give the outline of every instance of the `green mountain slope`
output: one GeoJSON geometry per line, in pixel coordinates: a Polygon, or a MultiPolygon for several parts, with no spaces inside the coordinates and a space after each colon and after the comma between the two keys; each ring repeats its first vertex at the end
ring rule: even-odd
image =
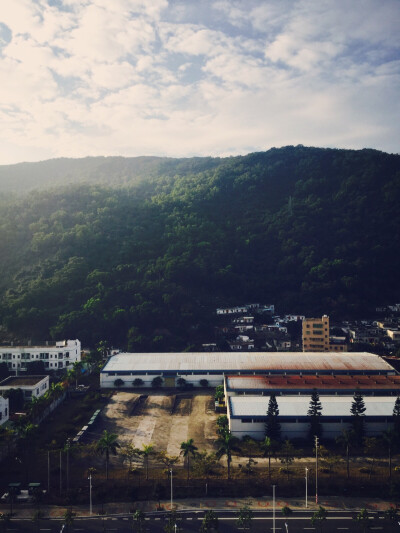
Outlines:
{"type": "MultiPolygon", "coordinates": [[[[400,263],[399,243],[400,157],[371,150],[356,151],[309,148],[298,146],[224,159],[155,160],[124,182],[113,170],[87,173],[76,161],[78,183],[62,188],[43,189],[0,205],[0,295],[1,299],[0,318],[10,330],[34,339],[53,337],[78,337],[89,344],[105,338],[115,345],[137,350],[184,349],[202,337],[202,327],[210,324],[212,310],[220,304],[256,301],[275,303],[281,311],[347,316],[367,313],[378,304],[398,300],[400,293],[399,271],[400,263]]],[[[36,189],[48,182],[49,174],[36,179],[36,189]]],[[[129,164],[123,160],[118,163],[120,169],[129,164]]]]}

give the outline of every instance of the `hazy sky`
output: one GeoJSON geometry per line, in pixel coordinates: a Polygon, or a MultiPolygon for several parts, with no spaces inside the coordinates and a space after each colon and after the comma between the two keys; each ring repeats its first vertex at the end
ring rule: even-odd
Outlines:
{"type": "Polygon", "coordinates": [[[78,157],[89,155],[162,155],[177,156],[242,154],[290,144],[358,148],[369,147],[399,153],[400,125],[400,0],[0,0],[0,164],[38,160],[61,156],[78,157]]]}

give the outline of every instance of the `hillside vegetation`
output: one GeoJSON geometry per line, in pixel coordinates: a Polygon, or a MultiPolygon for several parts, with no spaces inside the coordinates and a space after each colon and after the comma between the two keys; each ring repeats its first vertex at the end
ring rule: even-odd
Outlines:
{"type": "Polygon", "coordinates": [[[21,338],[79,338],[90,344],[106,338],[110,343],[133,350],[180,350],[193,348],[212,318],[212,312],[217,305],[257,301],[276,304],[279,310],[312,314],[328,313],[333,316],[365,315],[378,304],[399,301],[400,157],[371,150],[354,151],[311,148],[297,146],[223,159],[110,158],[62,159],[39,163],[0,167],[0,302],[0,321],[21,338]]]}

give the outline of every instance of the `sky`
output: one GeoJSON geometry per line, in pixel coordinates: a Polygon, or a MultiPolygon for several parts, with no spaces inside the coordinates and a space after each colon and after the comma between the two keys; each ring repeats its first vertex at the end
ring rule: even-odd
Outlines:
{"type": "Polygon", "coordinates": [[[288,145],[298,145],[360,149],[367,147],[398,154],[400,134],[400,0],[0,0],[0,165],[51,158],[118,155],[127,156],[152,155],[177,157],[238,155],[288,145]]]}

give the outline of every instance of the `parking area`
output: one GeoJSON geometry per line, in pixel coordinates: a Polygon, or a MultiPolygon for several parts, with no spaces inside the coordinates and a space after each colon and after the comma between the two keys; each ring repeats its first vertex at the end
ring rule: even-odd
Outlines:
{"type": "Polygon", "coordinates": [[[141,393],[119,391],[114,394],[102,413],[102,428],[117,434],[120,442],[132,441],[135,447],[140,448],[144,445],[152,444],[157,451],[166,451],[168,455],[178,455],[180,451],[180,444],[191,437],[200,451],[214,451],[215,431],[215,422],[217,415],[214,410],[212,393],[205,391],[175,393],[177,392],[166,393],[149,390],[141,393]]]}

